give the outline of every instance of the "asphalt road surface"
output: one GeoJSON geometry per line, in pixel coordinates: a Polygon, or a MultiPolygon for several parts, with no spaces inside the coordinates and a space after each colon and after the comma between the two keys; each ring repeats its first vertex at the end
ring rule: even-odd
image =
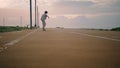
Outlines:
{"type": "Polygon", "coordinates": [[[31,33],[29,33],[18,40],[14,43],[10,45],[6,45],[9,46],[9,47],[0,53],[0,68],[120,68],[120,32],[104,31],[98,31],[92,30],[94,31],[89,30],[71,29],[48,29],[48,30],[44,32],[39,29],[40,30],[36,30],[31,33]]]}

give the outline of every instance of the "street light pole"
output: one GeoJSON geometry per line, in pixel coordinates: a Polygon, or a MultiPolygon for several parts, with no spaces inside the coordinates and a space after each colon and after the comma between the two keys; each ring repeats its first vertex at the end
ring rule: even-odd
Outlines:
{"type": "Polygon", "coordinates": [[[30,0],[30,29],[32,29],[32,0],[30,0]]]}
{"type": "Polygon", "coordinates": [[[35,28],[37,26],[36,21],[36,0],[35,1],[35,28]]]}
{"type": "Polygon", "coordinates": [[[39,14],[38,5],[37,8],[37,27],[39,27],[39,14]]]}

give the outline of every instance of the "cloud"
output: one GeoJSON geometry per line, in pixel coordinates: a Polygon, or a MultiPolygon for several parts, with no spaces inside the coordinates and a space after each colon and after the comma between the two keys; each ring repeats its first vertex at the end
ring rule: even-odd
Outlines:
{"type": "Polygon", "coordinates": [[[52,9],[49,11],[53,13],[51,14],[62,14],[62,15],[66,14],[70,15],[68,14],[75,14],[73,15],[79,14],[77,15],[86,14],[84,15],[89,14],[87,15],[94,14],[92,15],[96,14],[100,15],[101,14],[110,13],[108,14],[113,13],[115,14],[116,12],[117,14],[120,13],[120,11],[119,7],[120,7],[118,2],[120,1],[118,0],[60,0],[55,2],[51,5],[53,6],[47,7],[52,9]],[[55,11],[58,10],[60,11],[55,11]]]}
{"type": "Polygon", "coordinates": [[[29,1],[27,0],[0,0],[0,8],[16,8],[20,9],[21,8],[27,8],[29,5],[29,1]]]}
{"type": "MultiPolygon", "coordinates": [[[[62,15],[69,14],[67,15],[72,14],[79,14],[77,15],[84,14],[92,14],[107,13],[114,13],[112,12],[117,13],[119,13],[120,11],[119,6],[120,8],[120,3],[119,5],[120,1],[118,0],[37,0],[37,3],[39,7],[41,13],[46,10],[47,10],[52,14],[56,14],[57,16],[57,14],[61,15],[62,13],[62,15]]],[[[0,8],[16,8],[21,9],[19,8],[25,9],[29,9],[29,0],[0,0],[0,8]]],[[[34,0],[33,1],[33,9],[34,7],[34,0]]]]}
{"type": "MultiPolygon", "coordinates": [[[[73,4],[73,6],[75,2],[79,3],[79,5],[83,5],[83,6],[87,5],[88,6],[93,4],[100,5],[109,5],[119,1],[120,0],[37,0],[38,4],[46,6],[44,5],[48,6],[56,3],[59,3],[67,5],[68,4],[72,5],[73,4]],[[71,3],[72,3],[72,4],[71,4],[71,3]]],[[[25,6],[26,3],[29,4],[29,0],[0,0],[0,4],[3,4],[1,5],[0,6],[1,7],[8,7],[12,6],[17,7],[17,5],[23,6],[23,3],[25,6]]],[[[33,4],[34,2],[34,0],[33,0],[33,4]]],[[[61,6],[62,6],[62,5],[61,4],[61,6]]]]}
{"type": "Polygon", "coordinates": [[[63,6],[67,7],[66,6],[76,7],[83,6],[89,6],[94,5],[94,3],[90,1],[61,1],[63,0],[53,3],[56,5],[63,6]]]}
{"type": "Polygon", "coordinates": [[[10,0],[0,0],[0,8],[4,8],[8,6],[10,2],[10,0]]]}
{"type": "Polygon", "coordinates": [[[101,15],[103,16],[98,16],[90,18],[89,18],[85,16],[78,16],[74,18],[72,18],[70,19],[64,16],[58,16],[54,18],[52,18],[48,20],[47,21],[47,27],[59,27],[57,26],[61,27],[65,27],[72,28],[70,27],[77,28],[97,28],[110,29],[116,27],[120,27],[120,22],[119,24],[120,20],[120,18],[119,20],[120,15],[101,15]]]}
{"type": "Polygon", "coordinates": [[[97,5],[104,6],[108,6],[116,2],[118,0],[90,0],[96,3],[97,5]]]}
{"type": "MultiPolygon", "coordinates": [[[[41,15],[45,10],[49,10],[48,11],[51,17],[52,16],[54,17],[47,21],[52,23],[48,23],[48,27],[49,25],[52,26],[57,26],[61,25],[59,26],[72,27],[80,27],[78,28],[83,27],[83,28],[86,27],[90,27],[90,28],[94,27],[103,28],[101,27],[105,28],[109,28],[117,26],[120,26],[119,21],[120,23],[119,17],[120,19],[120,0],[37,0],[37,5],[39,6],[40,14],[41,15]]],[[[6,12],[5,15],[8,16],[17,16],[17,15],[17,13],[20,13],[20,14],[18,14],[19,16],[22,13],[19,12],[24,11],[21,9],[27,9],[27,11],[23,12],[22,16],[23,15],[26,13],[28,13],[29,16],[29,0],[0,0],[0,8],[7,8],[12,9],[10,10],[0,10],[0,14],[2,18],[3,15],[4,17],[3,12],[6,12]],[[11,11],[14,8],[15,9],[19,9],[19,11],[12,12],[11,11]],[[9,11],[11,12],[9,13],[5,11],[9,11]],[[11,15],[10,13],[11,13],[12,13],[11,15]]],[[[33,11],[34,9],[34,0],[32,0],[33,2],[33,11]]]]}

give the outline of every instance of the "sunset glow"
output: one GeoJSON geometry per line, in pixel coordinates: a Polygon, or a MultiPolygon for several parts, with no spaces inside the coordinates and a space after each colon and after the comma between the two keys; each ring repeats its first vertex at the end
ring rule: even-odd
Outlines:
{"type": "MultiPolygon", "coordinates": [[[[120,1],[118,0],[37,0],[37,4],[39,7],[40,16],[42,15],[45,10],[46,10],[50,13],[48,13],[51,18],[49,20],[48,18],[48,23],[52,23],[47,27],[54,27],[59,26],[59,24],[65,27],[69,27],[84,28],[106,28],[119,27],[120,25],[120,19],[118,19],[120,16],[120,8],[119,10],[120,4],[119,6],[120,1]],[[66,23],[62,23],[64,22],[64,19],[62,18],[65,18],[67,20],[66,23]],[[71,22],[70,24],[66,24],[69,22],[71,22]],[[59,21],[59,20],[63,20],[63,21],[59,21]],[[56,26],[55,24],[56,21],[56,26]],[[77,26],[75,25],[78,24],[77,26]],[[72,23],[71,21],[72,19],[72,23]],[[87,26],[88,25],[90,26],[87,26]]],[[[19,16],[23,15],[24,19],[23,23],[24,22],[23,26],[26,26],[26,24],[29,24],[29,0],[0,0],[0,25],[2,25],[2,19],[3,17],[7,17],[8,19],[8,14],[10,18],[10,13],[11,15],[11,17],[16,17],[17,15],[19,20],[19,16]],[[12,11],[10,12],[6,12],[5,10],[12,11]],[[15,15],[11,13],[16,13],[15,15]]],[[[33,1],[33,22],[34,20],[34,0],[33,1]]],[[[6,22],[6,25],[11,23],[10,19],[9,22],[6,22]]],[[[20,21],[18,21],[11,22],[14,22],[10,25],[14,25],[12,24],[20,21]]]]}

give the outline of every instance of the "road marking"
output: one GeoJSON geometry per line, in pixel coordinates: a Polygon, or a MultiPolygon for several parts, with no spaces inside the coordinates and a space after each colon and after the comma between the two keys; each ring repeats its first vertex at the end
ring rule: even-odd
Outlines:
{"type": "Polygon", "coordinates": [[[19,38],[10,42],[5,44],[6,46],[11,45],[13,45],[17,43],[30,35],[36,31],[38,30],[35,30],[27,34],[26,35],[19,38]]]}
{"type": "Polygon", "coordinates": [[[109,40],[114,41],[119,41],[120,43],[120,40],[118,39],[116,39],[105,37],[93,35],[82,33],[72,32],[70,32],[68,33],[79,34],[86,36],[98,38],[109,40]]]}

